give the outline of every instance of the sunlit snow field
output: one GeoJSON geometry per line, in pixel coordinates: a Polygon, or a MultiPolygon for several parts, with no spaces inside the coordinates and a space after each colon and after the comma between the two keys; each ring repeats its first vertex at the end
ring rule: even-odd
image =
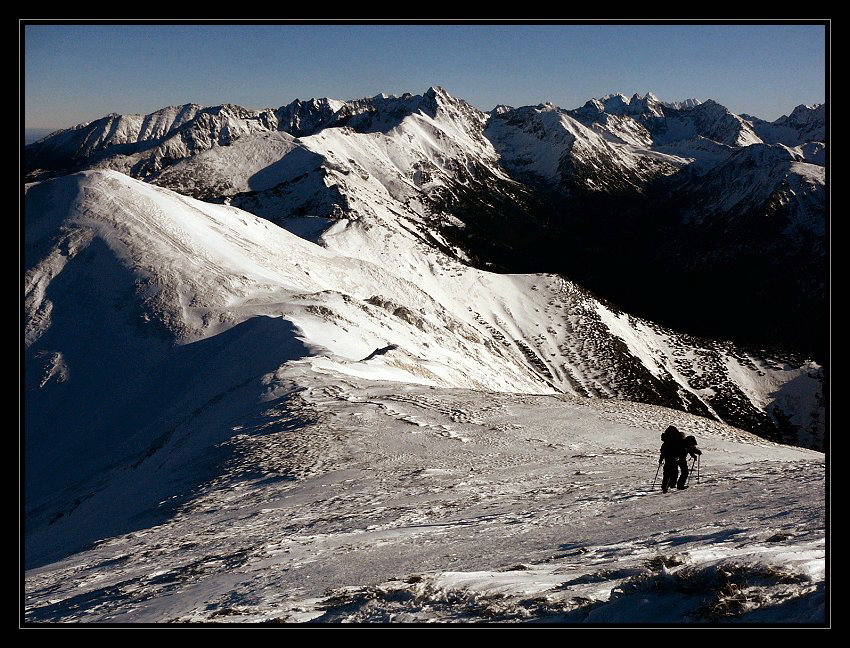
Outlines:
{"type": "Polygon", "coordinates": [[[31,621],[410,622],[441,621],[522,621],[582,623],[824,622],[824,466],[822,453],[774,445],[722,424],[657,407],[621,401],[497,394],[356,381],[336,375],[322,380],[300,376],[306,387],[268,405],[223,445],[215,476],[160,524],[101,541],[92,548],[27,573],[27,619],[31,621]],[[663,494],[653,482],[661,429],[670,422],[697,436],[703,451],[699,484],[693,474],[688,490],[663,494]]]}

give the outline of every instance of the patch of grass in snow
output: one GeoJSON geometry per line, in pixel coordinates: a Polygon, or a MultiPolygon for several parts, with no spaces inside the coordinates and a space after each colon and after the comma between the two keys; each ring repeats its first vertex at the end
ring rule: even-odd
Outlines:
{"type": "Polygon", "coordinates": [[[673,572],[667,572],[666,567],[681,563],[659,555],[651,564],[665,567],[660,573],[646,573],[631,578],[612,590],[611,601],[636,594],[643,595],[649,592],[658,593],[678,593],[695,597],[702,597],[702,601],[690,615],[696,619],[707,621],[727,620],[766,605],[772,605],[808,592],[808,587],[800,587],[809,583],[809,579],[804,575],[767,564],[724,563],[707,566],[688,566],[673,572]]]}
{"type": "Polygon", "coordinates": [[[537,596],[519,600],[500,593],[482,593],[467,589],[443,589],[417,575],[409,577],[397,585],[393,583],[368,587],[330,591],[320,607],[325,613],[312,621],[322,623],[379,623],[436,621],[441,622],[492,622],[565,621],[571,616],[583,617],[589,606],[600,603],[583,597],[537,596]]]}

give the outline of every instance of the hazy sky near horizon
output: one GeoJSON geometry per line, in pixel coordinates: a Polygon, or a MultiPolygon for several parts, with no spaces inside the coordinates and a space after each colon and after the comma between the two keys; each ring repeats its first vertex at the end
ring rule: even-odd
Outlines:
{"type": "Polygon", "coordinates": [[[297,98],[326,97],[349,99],[379,94],[419,93],[436,84],[486,111],[500,103],[518,106],[549,101],[569,110],[608,93],[652,92],[664,100],[714,99],[736,113],[742,112],[773,120],[802,103],[819,103],[825,100],[825,28],[818,25],[405,25],[34,25],[25,26],[24,61],[25,127],[30,128],[65,128],[112,113],[148,113],[168,105],[233,103],[254,108],[279,107],[297,98]]]}

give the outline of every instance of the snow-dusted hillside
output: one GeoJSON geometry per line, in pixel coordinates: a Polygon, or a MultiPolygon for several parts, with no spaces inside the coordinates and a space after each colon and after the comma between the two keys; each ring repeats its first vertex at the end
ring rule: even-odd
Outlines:
{"type": "Polygon", "coordinates": [[[267,131],[277,127],[275,112],[268,110],[255,111],[231,104],[207,108],[192,104],[168,107],[148,115],[124,115],[112,114],[95,121],[60,131],[26,147],[25,161],[27,172],[37,178],[94,166],[106,166],[144,178],[155,174],[174,161],[214,147],[225,146],[246,134],[267,131]]]}
{"type": "Polygon", "coordinates": [[[108,520],[115,524],[90,547],[27,571],[26,620],[34,622],[265,622],[445,622],[652,623],[825,623],[827,611],[823,497],[823,454],[774,445],[719,423],[662,408],[615,400],[483,393],[367,381],[334,374],[318,375],[293,367],[268,379],[277,393],[241,412],[228,394],[215,409],[181,425],[163,447],[137,466],[117,466],[108,484],[51,525],[33,532],[33,546],[59,545],[108,520]],[[705,454],[688,490],[663,494],[652,485],[661,429],[671,422],[697,437],[705,454]]]}
{"type": "MultiPolygon", "coordinates": [[[[630,260],[629,242],[637,225],[648,232],[664,225],[666,206],[656,205],[658,189],[635,209],[630,202],[663,178],[681,213],[672,213],[673,227],[659,234],[675,249],[687,250],[690,240],[700,241],[700,255],[725,272],[722,259],[738,257],[738,249],[757,250],[756,241],[781,263],[791,253],[824,254],[810,239],[824,236],[823,168],[811,163],[820,154],[811,148],[753,144],[749,124],[712,100],[674,109],[652,96],[613,95],[571,112],[549,105],[482,112],[436,86],[421,95],[379,96],[350,102],[329,100],[297,101],[275,111],[250,111],[236,107],[166,109],[150,116],[111,117],[48,137],[28,150],[28,158],[55,155],[125,172],[184,194],[245,209],[313,241],[334,221],[338,224],[323,237],[324,247],[395,272],[437,300],[446,287],[420,283],[437,266],[462,277],[477,276],[468,266],[506,270],[541,266],[580,275],[610,256],[630,260]],[[779,210],[784,223],[753,226],[765,210],[779,210]],[[618,221],[620,210],[638,213],[637,224],[618,221]],[[576,245],[602,252],[578,256],[576,245]]],[[[609,344],[604,350],[579,348],[549,323],[564,294],[584,294],[577,286],[550,276],[538,286],[547,301],[513,331],[484,314],[506,280],[514,283],[508,292],[527,293],[527,279],[501,277],[479,304],[466,305],[502,334],[521,365],[537,367],[532,379],[500,380],[518,390],[541,384],[557,390],[622,396],[700,411],[764,433],[790,414],[784,411],[772,424],[760,398],[758,407],[730,405],[728,400],[750,402],[737,388],[707,397],[681,377],[675,361],[664,359],[642,364],[645,381],[611,379],[623,370],[621,353],[609,344]],[[597,363],[612,367],[603,378],[586,367],[597,363]]],[[[803,259],[803,285],[817,297],[817,258],[803,259]]],[[[590,296],[570,297],[587,323],[599,318],[590,296]]],[[[168,314],[168,321],[196,336],[208,327],[168,314]]],[[[696,373],[711,374],[710,384],[724,380],[720,362],[712,359],[696,373]]],[[[529,308],[524,294],[498,321],[511,322],[515,311],[529,308]]],[[[709,358],[726,355],[723,345],[699,341],[709,358]]],[[[417,296],[415,303],[393,298],[391,303],[430,312],[417,296]]],[[[638,278],[646,260],[637,256],[630,273],[638,278]]],[[[470,287],[458,284],[447,292],[466,296],[470,287]]],[[[357,347],[366,355],[382,345],[357,347]]],[[[174,308],[175,287],[164,308],[174,308]]],[[[441,303],[455,318],[459,308],[441,303]]],[[[90,177],[120,182],[110,174],[90,177]]],[[[818,438],[817,424],[805,438],[818,438]]],[[[384,298],[377,287],[368,297],[384,298]]],[[[659,326],[661,337],[676,337],[659,326]]],[[[329,278],[327,289],[339,287],[329,278]]]]}
{"type": "MultiPolygon", "coordinates": [[[[294,388],[279,385],[292,361],[322,375],[504,392],[614,397],[661,404],[759,429],[789,418],[812,443],[822,438],[821,371],[816,365],[792,366],[750,356],[727,345],[695,341],[610,308],[573,284],[552,275],[497,275],[469,268],[444,255],[398,224],[376,203],[377,222],[340,221],[323,234],[323,248],[236,208],[206,204],[113,172],[97,171],[63,177],[28,187],[26,246],[26,403],[27,519],[31,561],[73,548],[114,528],[116,516],[104,513],[100,523],[75,524],[74,511],[129,469],[164,458],[184,444],[209,443],[209,437],[187,432],[209,426],[216,444],[229,438],[230,423],[294,388]],[[48,540],[59,522],[71,524],[58,544],[48,540]]],[[[124,514],[143,514],[150,501],[109,497],[124,514]]],[[[153,498],[162,488],[148,483],[153,498]]]]}
{"type": "Polygon", "coordinates": [[[755,211],[774,201],[780,204],[789,214],[788,222],[783,224],[790,240],[801,240],[798,232],[802,230],[814,236],[822,245],[825,241],[826,222],[818,216],[825,212],[825,168],[808,162],[796,150],[780,145],[754,145],[740,150],[702,176],[698,176],[688,188],[689,196],[697,198],[689,204],[688,218],[694,218],[693,213],[703,220],[718,214],[740,215],[755,211]]]}
{"type": "Polygon", "coordinates": [[[823,454],[771,443],[739,428],[813,447],[824,446],[823,370],[816,362],[773,358],[723,342],[694,338],[624,312],[559,274],[488,273],[487,245],[509,256],[548,231],[539,182],[558,193],[641,192],[659,177],[708,197],[734,181],[724,213],[775,199],[797,207],[795,226],[816,237],[823,178],[813,147],[731,143],[698,136],[665,152],[642,121],[702,111],[688,122],[708,131],[701,118],[719,112],[710,102],[671,108],[650,95],[605,103],[626,108],[589,125],[553,105],[482,112],[436,87],[423,94],[349,101],[314,100],[264,112],[228,107],[163,111],[159,119],[119,117],[40,142],[45,159],[92,169],[26,185],[25,211],[25,432],[26,618],[31,621],[339,621],[524,620],[582,622],[823,621],[823,454]],[[649,495],[661,432],[670,422],[697,436],[705,453],[700,484],[681,493],[649,495]]]}
{"type": "MultiPolygon", "coordinates": [[[[27,344],[48,373],[59,353],[65,359],[69,352],[50,340],[52,335],[68,335],[73,328],[53,327],[59,302],[75,303],[83,286],[57,291],[57,302],[49,297],[56,281],[82,281],[63,269],[81,253],[95,257],[80,268],[87,272],[99,263],[115,269],[98,280],[102,290],[121,295],[128,336],[161,334],[169,341],[186,343],[213,336],[256,316],[283,316],[302,331],[305,344],[323,349],[320,364],[367,377],[383,370],[404,380],[444,386],[545,393],[562,392],[591,396],[617,396],[682,408],[756,429],[769,425],[772,404],[779,401],[775,381],[807,380],[812,398],[820,391],[818,366],[793,367],[754,357],[723,344],[694,340],[624,314],[560,277],[549,275],[497,275],[470,268],[444,255],[396,215],[391,202],[371,201],[372,220],[337,222],[322,235],[323,248],[233,207],[208,205],[112,172],[86,172],[36,185],[28,191],[27,344]],[[748,386],[769,368],[781,370],[754,400],[738,387],[725,363],[731,355],[754,374],[748,386]]],[[[788,414],[817,439],[823,432],[818,410],[806,406],[788,414]]]]}
{"type": "Polygon", "coordinates": [[[766,143],[780,143],[789,146],[799,146],[811,142],[823,142],[825,138],[825,104],[815,104],[810,106],[806,105],[799,105],[788,115],[771,122],[747,115],[743,116],[750,121],[761,139],[766,143]]]}
{"type": "Polygon", "coordinates": [[[613,129],[610,120],[605,123],[611,136],[607,138],[584,125],[565,111],[549,104],[535,107],[527,107],[496,115],[489,121],[486,134],[499,153],[502,164],[516,176],[522,178],[535,177],[567,190],[575,188],[598,192],[616,192],[630,189],[639,191],[650,179],[673,173],[687,162],[681,158],[653,152],[642,146],[644,142],[641,136],[623,132],[622,126],[613,129]]]}
{"type": "Polygon", "coordinates": [[[649,93],[642,97],[636,94],[631,99],[621,95],[612,95],[599,100],[594,98],[580,108],[569,112],[577,119],[589,126],[595,126],[605,131],[610,123],[617,125],[611,131],[615,136],[627,123],[632,132],[641,133],[640,140],[646,146],[686,146],[689,141],[700,138],[708,139],[719,144],[734,146],[745,146],[762,142],[749,122],[712,100],[701,102],[692,101],[681,104],[664,103],[649,93]],[[611,122],[611,116],[621,118],[611,122]]]}

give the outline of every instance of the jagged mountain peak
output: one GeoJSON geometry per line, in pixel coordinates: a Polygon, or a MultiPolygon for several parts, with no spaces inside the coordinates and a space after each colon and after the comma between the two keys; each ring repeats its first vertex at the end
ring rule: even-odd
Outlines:
{"type": "MultiPolygon", "coordinates": [[[[420,113],[436,119],[439,114],[477,135],[488,119],[510,113],[519,116],[518,110],[501,104],[488,114],[452,95],[443,86],[433,85],[419,95],[407,93],[398,96],[382,93],[366,98],[348,101],[326,98],[297,99],[277,109],[253,110],[229,103],[208,107],[192,103],[164,107],[148,115],[121,115],[113,113],[99,119],[47,137],[27,147],[27,173],[40,169],[34,176],[83,168],[105,157],[126,156],[154,147],[161,161],[143,165],[130,174],[145,177],[171,162],[207,148],[229,143],[247,133],[281,130],[297,137],[312,135],[325,128],[346,126],[361,132],[387,132],[409,116],[420,113]],[[179,141],[165,142],[183,128],[179,141]]],[[[571,117],[609,139],[637,146],[649,146],[704,137],[724,145],[739,146],[761,141],[751,129],[754,119],[746,122],[713,100],[689,100],[672,104],[660,102],[652,92],[629,96],[620,93],[589,100],[581,109],[566,111],[549,102],[539,104],[537,110],[571,117]]],[[[790,146],[823,139],[818,124],[823,107],[802,105],[780,123],[796,133],[768,137],[766,141],[780,141],[790,146]]],[[[129,160],[114,168],[128,169],[135,161],[129,160]]]]}
{"type": "Polygon", "coordinates": [[[623,94],[619,93],[605,95],[605,96],[598,100],[594,99],[587,103],[599,108],[602,111],[614,114],[621,114],[629,106],[630,98],[623,94]]]}
{"type": "Polygon", "coordinates": [[[588,101],[581,107],[572,112],[579,114],[586,118],[593,118],[603,113],[608,115],[637,117],[646,116],[657,116],[662,115],[663,105],[651,91],[643,95],[635,93],[630,97],[621,93],[607,94],[600,98],[595,98],[588,101]]]}
{"type": "Polygon", "coordinates": [[[609,102],[619,102],[624,104],[628,104],[630,100],[628,96],[622,93],[609,93],[598,99],[591,99],[591,101],[599,101],[605,104],[609,102]]]}
{"type": "Polygon", "coordinates": [[[275,110],[278,129],[297,137],[311,134],[328,124],[333,117],[345,104],[341,101],[328,98],[313,98],[303,101],[297,98],[292,102],[275,110]]]}
{"type": "Polygon", "coordinates": [[[768,143],[780,143],[792,147],[800,146],[812,142],[824,142],[826,133],[825,124],[825,104],[802,104],[795,107],[789,115],[784,115],[771,122],[749,115],[740,115],[749,121],[762,140],[768,143]]]}
{"type": "Polygon", "coordinates": [[[211,111],[228,104],[222,104],[215,106],[205,106],[192,102],[188,102],[184,104],[176,104],[164,106],[150,113],[124,113],[112,112],[99,119],[84,123],[72,128],[80,128],[105,118],[117,118],[148,117],[193,111],[200,111],[204,110],[211,111]]]}
{"type": "Polygon", "coordinates": [[[812,104],[801,104],[795,107],[793,111],[792,110],[792,115],[796,113],[801,114],[805,114],[814,111],[823,110],[826,104],[820,103],[814,103],[812,104]]]}
{"type": "Polygon", "coordinates": [[[727,108],[715,100],[710,98],[702,102],[697,108],[699,108],[702,110],[708,110],[726,112],[730,112],[727,108]]]}
{"type": "Polygon", "coordinates": [[[532,106],[524,107],[522,108],[530,108],[539,113],[546,112],[558,112],[561,110],[558,106],[551,102],[547,101],[532,106]]]}
{"type": "Polygon", "coordinates": [[[505,104],[498,104],[488,113],[491,115],[500,115],[515,110],[514,106],[510,106],[505,104]]]}
{"type": "Polygon", "coordinates": [[[450,107],[465,113],[474,113],[478,119],[484,118],[485,113],[466,101],[449,93],[446,89],[439,85],[435,85],[428,88],[423,94],[423,98],[428,101],[433,103],[437,109],[450,107]]]}
{"type": "Polygon", "coordinates": [[[662,115],[664,108],[678,110],[690,109],[704,103],[701,99],[691,98],[680,101],[663,101],[654,93],[649,91],[644,94],[636,93],[630,96],[620,93],[609,94],[588,101],[577,111],[594,111],[605,112],[609,114],[638,116],[648,114],[658,116],[662,115]]]}
{"type": "Polygon", "coordinates": [[[663,116],[663,108],[658,99],[650,92],[648,92],[642,96],[636,93],[632,96],[629,102],[627,113],[631,115],[646,116],[663,116]]]}
{"type": "Polygon", "coordinates": [[[642,95],[636,92],[630,97],[629,102],[631,104],[635,102],[643,102],[647,103],[649,102],[658,101],[657,97],[653,93],[649,92],[642,95]]]}
{"type": "Polygon", "coordinates": [[[423,94],[415,95],[406,92],[401,96],[383,95],[346,102],[337,112],[327,126],[346,126],[360,132],[386,132],[396,127],[405,119],[418,113],[424,114],[433,119],[445,118],[451,121],[464,123],[466,128],[478,134],[487,118],[487,114],[463,100],[453,96],[440,86],[430,86],[423,94]]]}
{"type": "Polygon", "coordinates": [[[423,94],[426,96],[442,96],[440,97],[450,98],[449,93],[442,87],[438,85],[431,85],[423,94]]]}
{"type": "Polygon", "coordinates": [[[825,118],[825,104],[816,103],[814,104],[801,104],[795,107],[793,111],[786,117],[779,118],[776,122],[793,122],[798,124],[811,123],[817,121],[823,122],[825,118]]]}
{"type": "Polygon", "coordinates": [[[280,108],[285,108],[289,106],[309,106],[319,108],[317,107],[341,105],[345,102],[338,100],[325,97],[320,98],[312,98],[303,100],[299,98],[297,98],[288,104],[280,108]]]}
{"type": "Polygon", "coordinates": [[[689,98],[681,101],[663,102],[665,101],[660,102],[664,107],[679,110],[689,110],[703,103],[702,100],[695,98],[689,98]]]}

